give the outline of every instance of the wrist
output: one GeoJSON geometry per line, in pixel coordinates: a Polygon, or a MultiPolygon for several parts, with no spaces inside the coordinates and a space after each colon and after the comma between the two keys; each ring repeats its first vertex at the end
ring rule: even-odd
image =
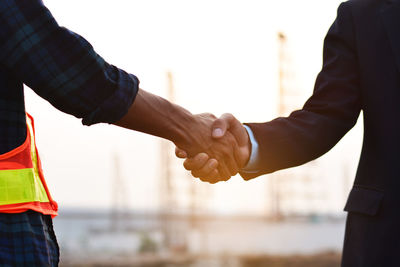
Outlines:
{"type": "Polygon", "coordinates": [[[246,163],[242,169],[242,172],[250,173],[258,171],[257,169],[259,157],[259,152],[258,143],[255,137],[253,132],[249,126],[245,125],[244,125],[249,137],[249,146],[248,144],[249,150],[249,154],[247,163],[246,163]]]}
{"type": "Polygon", "coordinates": [[[244,154],[245,155],[244,158],[242,168],[246,167],[248,164],[250,160],[252,153],[252,143],[249,135],[246,129],[247,137],[248,137],[247,142],[247,143],[243,149],[245,151],[244,154]]]}
{"type": "Polygon", "coordinates": [[[172,106],[168,115],[169,121],[166,126],[167,136],[165,137],[179,147],[179,145],[183,147],[187,147],[191,142],[191,136],[190,131],[193,130],[193,126],[195,122],[195,116],[188,111],[173,104],[171,104],[172,106]]]}
{"type": "Polygon", "coordinates": [[[171,103],[167,100],[140,89],[135,101],[127,113],[122,119],[115,123],[117,125],[129,129],[138,131],[167,139],[175,143],[187,143],[190,137],[191,124],[193,123],[193,116],[190,112],[179,106],[171,103]]]}

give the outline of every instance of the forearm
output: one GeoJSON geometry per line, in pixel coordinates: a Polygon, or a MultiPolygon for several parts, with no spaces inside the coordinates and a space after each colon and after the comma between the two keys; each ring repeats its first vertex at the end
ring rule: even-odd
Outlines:
{"type": "Polygon", "coordinates": [[[259,172],[252,177],[303,164],[319,157],[328,151],[355,125],[362,107],[362,101],[359,72],[359,65],[355,46],[356,42],[351,12],[345,2],[338,8],[338,17],[330,29],[325,39],[323,68],[317,78],[313,94],[308,100],[302,109],[294,112],[288,118],[278,118],[270,122],[261,124],[248,124],[259,143],[259,159],[257,163],[259,172]]]}
{"type": "Polygon", "coordinates": [[[169,140],[175,143],[189,143],[191,140],[189,130],[194,120],[194,116],[190,112],[183,108],[170,102],[163,98],[140,89],[136,97],[135,101],[130,108],[127,114],[121,119],[114,124],[118,126],[156,136],[169,140]]]}
{"type": "Polygon", "coordinates": [[[208,114],[194,115],[185,109],[162,98],[140,89],[133,104],[126,115],[121,119],[115,123],[115,125],[129,129],[138,131],[156,136],[172,141],[176,146],[181,148],[186,151],[189,156],[192,157],[201,152],[205,152],[213,158],[217,159],[220,163],[218,168],[221,176],[225,179],[229,178],[233,173],[237,173],[238,168],[235,159],[235,155],[238,150],[237,144],[233,136],[229,135],[217,141],[211,137],[211,126],[215,119],[214,115],[208,114]]]}

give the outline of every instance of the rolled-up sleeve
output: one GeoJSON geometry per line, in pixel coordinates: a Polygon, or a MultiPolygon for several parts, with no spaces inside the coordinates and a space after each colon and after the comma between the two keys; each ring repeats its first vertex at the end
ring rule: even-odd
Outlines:
{"type": "Polygon", "coordinates": [[[139,82],[137,77],[106,62],[101,56],[96,53],[90,43],[78,34],[58,25],[48,9],[44,6],[41,0],[3,0],[0,4],[0,63],[40,96],[48,101],[58,109],[82,119],[83,124],[88,125],[101,122],[114,123],[126,114],[133,102],[137,93],[139,82]]]}

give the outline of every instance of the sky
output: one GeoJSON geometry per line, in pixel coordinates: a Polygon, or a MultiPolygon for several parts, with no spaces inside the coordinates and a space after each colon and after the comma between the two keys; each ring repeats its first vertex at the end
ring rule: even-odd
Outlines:
{"type": "MultiPolygon", "coordinates": [[[[287,48],[294,87],[299,96],[296,100],[299,109],[312,92],[315,78],[321,68],[323,38],[335,18],[339,0],[281,0],[277,1],[235,0],[205,0],[199,1],[185,0],[95,0],[44,0],[47,6],[60,24],[81,35],[89,41],[97,52],[110,63],[138,76],[141,82],[140,88],[165,97],[167,92],[167,71],[172,72],[175,86],[175,102],[193,113],[211,112],[218,116],[226,112],[232,113],[242,122],[263,122],[273,119],[276,115],[278,99],[278,52],[277,32],[284,32],[287,37],[287,48]]],[[[26,109],[35,117],[38,148],[41,156],[48,185],[61,208],[72,207],[110,208],[113,202],[112,197],[115,157],[119,159],[122,187],[128,208],[143,210],[160,208],[160,186],[162,175],[160,149],[161,139],[108,125],[82,126],[80,120],[60,112],[26,87],[26,109]]],[[[194,184],[205,192],[197,198],[212,211],[223,213],[241,213],[262,214],[268,207],[268,175],[246,183],[238,176],[225,183],[206,185],[188,176],[181,166],[183,161],[172,159],[174,174],[183,183],[194,184]]],[[[325,185],[332,189],[328,206],[320,207],[321,211],[338,212],[342,209],[350,182],[344,190],[341,178],[345,170],[350,178],[354,175],[361,147],[362,125],[358,125],[342,140],[340,144],[320,160],[318,170],[325,185]],[[343,170],[344,164],[349,169],[343,170]]],[[[179,195],[185,201],[186,192],[179,195]]],[[[174,147],[170,144],[171,158],[174,147]]],[[[179,191],[189,190],[185,187],[179,191]]]]}

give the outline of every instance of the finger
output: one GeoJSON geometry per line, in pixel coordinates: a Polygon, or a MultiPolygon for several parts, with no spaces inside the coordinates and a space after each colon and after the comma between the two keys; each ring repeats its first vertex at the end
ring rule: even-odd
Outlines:
{"type": "Polygon", "coordinates": [[[217,169],[213,169],[215,170],[211,171],[209,175],[205,176],[198,177],[202,182],[206,182],[214,184],[215,183],[219,180],[219,173],[217,169]]]}
{"type": "Polygon", "coordinates": [[[206,182],[212,184],[214,184],[220,181],[221,181],[218,170],[214,169],[216,170],[214,170],[206,177],[199,177],[199,178],[202,182],[206,182]]]}
{"type": "Polygon", "coordinates": [[[217,169],[215,169],[209,174],[208,178],[211,182],[212,181],[216,182],[220,180],[219,177],[219,173],[217,169]]]}
{"type": "Polygon", "coordinates": [[[212,172],[209,177],[207,177],[209,183],[211,184],[215,184],[219,182],[226,181],[227,181],[232,177],[229,175],[224,177],[220,175],[219,171],[217,170],[216,170],[212,172]]]}
{"type": "Polygon", "coordinates": [[[213,137],[216,138],[220,138],[224,136],[227,130],[228,130],[233,134],[237,141],[239,146],[247,145],[249,137],[247,131],[241,122],[235,118],[232,114],[228,113],[225,113],[218,119],[213,123],[213,137]],[[218,131],[218,129],[221,129],[221,132],[218,131]]]}
{"type": "Polygon", "coordinates": [[[221,181],[225,181],[221,179],[219,173],[217,169],[215,169],[206,177],[205,177],[210,184],[215,184],[221,181]]]}
{"type": "Polygon", "coordinates": [[[229,171],[230,176],[234,176],[239,172],[239,168],[237,162],[236,164],[236,159],[234,157],[233,152],[225,161],[229,171]]]}
{"type": "Polygon", "coordinates": [[[217,119],[215,115],[211,113],[200,113],[202,114],[197,114],[200,116],[205,118],[209,118],[214,120],[217,119]]]}
{"type": "Polygon", "coordinates": [[[195,156],[196,157],[186,159],[183,164],[185,169],[190,171],[194,170],[198,170],[202,168],[207,162],[209,160],[209,156],[205,153],[200,153],[195,156]]]}
{"type": "Polygon", "coordinates": [[[218,167],[218,161],[215,159],[210,159],[204,164],[202,168],[192,170],[192,175],[195,177],[204,177],[207,179],[211,176],[212,176],[211,174],[215,172],[217,167],[218,167]]]}
{"type": "Polygon", "coordinates": [[[236,140],[233,135],[229,132],[226,136],[226,140],[228,143],[228,145],[225,145],[223,148],[224,162],[229,170],[230,176],[233,176],[237,174],[239,170],[239,165],[237,162],[237,156],[239,148],[236,140]]]}
{"type": "MultiPolygon", "coordinates": [[[[214,169],[206,175],[204,176],[200,176],[198,177],[201,181],[206,182],[213,184],[218,182],[219,181],[220,181],[219,177],[219,173],[217,169],[214,169]]],[[[192,174],[193,176],[193,173],[192,174]]]]}
{"type": "Polygon", "coordinates": [[[230,169],[227,165],[225,161],[226,160],[221,161],[223,162],[219,161],[218,173],[219,172],[221,180],[225,180],[223,181],[230,179],[231,175],[231,173],[230,169]]]}
{"type": "Polygon", "coordinates": [[[187,158],[187,155],[186,151],[183,150],[177,147],[175,149],[175,154],[177,157],[182,159],[187,158]]]}

